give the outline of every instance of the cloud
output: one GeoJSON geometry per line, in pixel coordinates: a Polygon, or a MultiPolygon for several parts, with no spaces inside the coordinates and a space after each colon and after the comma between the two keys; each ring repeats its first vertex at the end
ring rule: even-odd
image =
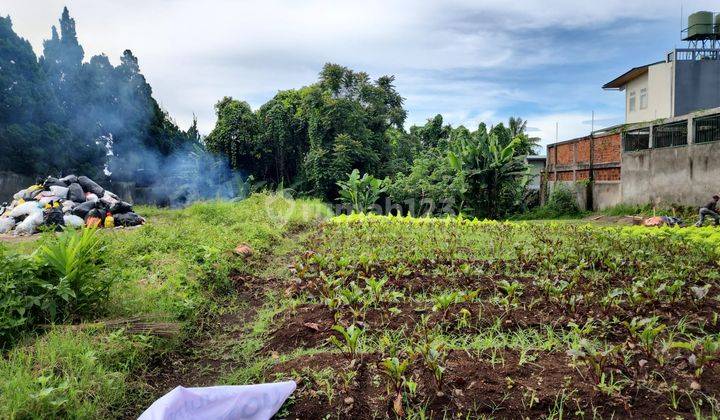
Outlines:
{"type": "MultiPolygon", "coordinates": [[[[225,95],[245,100],[256,108],[279,91],[313,83],[324,62],[335,62],[377,76],[394,73],[399,91],[406,99],[410,122],[422,122],[440,112],[449,123],[477,125],[479,119],[504,120],[511,115],[532,116],[548,121],[562,117],[587,119],[592,109],[613,116],[621,113],[623,101],[598,89],[607,79],[642,60],[660,57],[677,37],[680,2],[648,0],[609,0],[579,4],[574,0],[528,0],[513,2],[502,0],[454,0],[344,1],[322,0],[291,1],[171,0],[62,0],[3,0],[0,13],[12,15],[16,31],[30,40],[38,53],[66,3],[77,22],[79,38],[88,56],[105,52],[115,63],[126,47],[134,52],[160,103],[185,127],[196,113],[202,131],[206,133],[214,126],[213,104],[225,95]]],[[[713,7],[713,0],[687,0],[686,10],[713,7]]],[[[579,127],[574,119],[560,125],[579,127]]]]}

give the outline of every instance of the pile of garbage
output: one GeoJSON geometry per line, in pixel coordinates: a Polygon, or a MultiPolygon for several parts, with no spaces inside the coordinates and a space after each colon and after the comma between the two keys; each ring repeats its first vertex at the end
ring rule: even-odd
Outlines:
{"type": "Polygon", "coordinates": [[[0,205],[0,234],[12,233],[16,235],[29,235],[37,232],[44,227],[50,230],[61,230],[64,226],[78,228],[84,226],[98,228],[129,227],[143,224],[145,220],[133,211],[132,205],[123,201],[115,194],[105,189],[88,177],[69,175],[62,178],[49,177],[41,184],[33,185],[15,194],[12,203],[0,205]]]}

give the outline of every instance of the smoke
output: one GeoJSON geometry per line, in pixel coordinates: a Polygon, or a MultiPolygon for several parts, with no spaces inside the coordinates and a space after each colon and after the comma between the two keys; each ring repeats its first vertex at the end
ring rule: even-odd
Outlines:
{"type": "MultiPolygon", "coordinates": [[[[111,182],[119,187],[120,195],[131,195],[136,203],[155,204],[160,206],[183,207],[199,200],[222,200],[244,198],[249,194],[250,179],[238,171],[232,169],[227,158],[208,152],[200,143],[190,143],[184,145],[169,155],[162,155],[158,151],[146,147],[137,149],[123,159],[122,164],[126,171],[129,167],[133,168],[134,175],[131,182],[115,181],[114,173],[110,175],[111,182]]],[[[112,154],[109,158],[109,169],[120,159],[112,154]]]]}

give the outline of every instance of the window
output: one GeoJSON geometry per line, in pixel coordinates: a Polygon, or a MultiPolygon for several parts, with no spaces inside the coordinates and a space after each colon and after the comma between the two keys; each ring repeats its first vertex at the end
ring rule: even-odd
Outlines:
{"type": "Polygon", "coordinates": [[[681,121],[679,122],[656,126],[653,127],[653,147],[658,148],[687,145],[687,143],[688,125],[687,121],[681,121]]]}
{"type": "Polygon", "coordinates": [[[624,151],[633,151],[644,150],[649,148],[650,131],[649,128],[644,128],[626,132],[623,136],[624,142],[624,151]]]}
{"type": "Polygon", "coordinates": [[[720,140],[720,114],[694,119],[695,133],[695,143],[702,143],[716,141],[720,140]]]}
{"type": "Polygon", "coordinates": [[[644,88],[640,90],[640,109],[647,109],[648,107],[648,95],[647,88],[644,88]]]}
{"type": "Polygon", "coordinates": [[[636,109],[636,93],[637,92],[633,91],[629,93],[629,104],[628,106],[629,112],[634,112],[636,109]]]}

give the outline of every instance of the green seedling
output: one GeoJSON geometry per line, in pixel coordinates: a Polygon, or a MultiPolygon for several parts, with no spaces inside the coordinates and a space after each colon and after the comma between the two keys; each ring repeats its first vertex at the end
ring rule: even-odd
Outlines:
{"type": "Polygon", "coordinates": [[[506,296],[509,303],[512,304],[517,304],[517,297],[522,296],[522,291],[524,287],[521,283],[516,281],[510,282],[503,280],[497,283],[506,296]]]}
{"type": "Polygon", "coordinates": [[[388,376],[394,387],[394,391],[398,393],[402,391],[403,384],[405,381],[405,373],[410,363],[410,359],[402,360],[402,361],[396,357],[387,358],[382,361],[381,367],[384,373],[388,376]]]}
{"type": "Polygon", "coordinates": [[[448,309],[449,311],[450,306],[458,302],[461,295],[455,291],[453,292],[448,292],[437,295],[433,298],[434,302],[433,310],[441,310],[443,313],[443,319],[447,318],[448,309]]]}
{"type": "Polygon", "coordinates": [[[364,335],[365,331],[354,324],[346,328],[341,325],[336,325],[331,328],[340,334],[343,340],[344,341],[339,340],[336,336],[332,336],[328,339],[332,344],[339,348],[350,360],[354,360],[356,358],[357,352],[361,337],[364,335]]]}
{"type": "Polygon", "coordinates": [[[639,319],[636,317],[631,320],[627,326],[630,333],[648,357],[654,357],[654,347],[661,332],[665,330],[666,326],[658,321],[659,317],[645,318],[639,319]]]}

